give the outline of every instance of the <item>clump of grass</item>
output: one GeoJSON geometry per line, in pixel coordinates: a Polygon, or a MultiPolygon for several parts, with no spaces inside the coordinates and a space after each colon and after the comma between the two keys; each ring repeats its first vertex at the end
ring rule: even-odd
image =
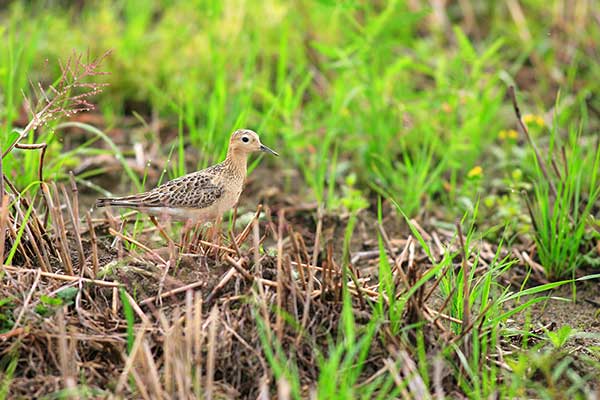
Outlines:
{"type": "Polygon", "coordinates": [[[581,127],[569,126],[567,144],[562,144],[559,134],[558,115],[553,120],[550,135],[550,146],[547,157],[542,156],[535,144],[526,125],[523,121],[512,88],[511,91],[515,111],[517,115],[519,126],[526,136],[533,148],[537,168],[533,188],[532,197],[526,199],[533,227],[532,235],[537,247],[538,257],[549,279],[554,280],[574,275],[585,253],[586,235],[589,233],[598,237],[598,233],[590,229],[591,212],[596,202],[600,197],[600,188],[598,181],[600,170],[600,141],[591,139],[591,145],[582,145],[581,127]]]}
{"type": "Polygon", "coordinates": [[[100,68],[102,61],[108,53],[96,59],[85,59],[83,55],[74,54],[61,65],[61,74],[54,84],[45,86],[40,83],[32,86],[33,96],[25,99],[25,108],[30,114],[30,119],[23,129],[14,129],[15,136],[10,139],[6,136],[0,166],[0,201],[2,205],[0,254],[3,263],[10,264],[14,263],[27,267],[37,267],[46,273],[50,272],[54,256],[62,261],[62,266],[69,276],[74,274],[73,265],[78,265],[82,276],[84,255],[80,237],[78,233],[71,238],[66,225],[71,224],[75,229],[79,227],[79,206],[76,185],[71,179],[73,196],[71,200],[63,184],[59,188],[54,182],[47,184],[44,180],[44,157],[48,144],[39,139],[52,138],[53,132],[49,130],[35,138],[36,130],[45,129],[49,123],[94,108],[88,99],[102,91],[106,84],[90,81],[90,78],[105,74],[100,68]],[[31,150],[40,150],[40,155],[36,167],[34,158],[15,155],[16,149],[31,150]],[[79,260],[72,263],[69,245],[72,238],[75,242],[79,260]],[[61,191],[63,196],[68,216],[64,217],[61,210],[61,191]],[[40,201],[46,206],[45,217],[40,216],[43,212],[36,206],[40,201]],[[20,169],[28,170],[27,174],[16,174],[20,169]],[[54,235],[56,242],[49,241],[49,235],[54,235]],[[11,171],[13,175],[7,176],[7,170],[11,171]],[[26,187],[21,190],[17,189],[21,185],[26,187]],[[8,250],[5,255],[5,247],[8,243],[8,250]]]}
{"type": "MultiPolygon", "coordinates": [[[[10,171],[10,176],[18,187],[28,185],[37,178],[39,182],[43,181],[44,156],[47,150],[51,149],[52,154],[57,160],[50,164],[54,166],[52,173],[58,173],[61,169],[63,162],[73,155],[69,154],[60,155],[60,149],[52,145],[54,141],[54,132],[50,124],[54,122],[94,108],[90,98],[99,94],[107,84],[94,81],[95,77],[108,74],[100,69],[101,63],[110,52],[106,52],[96,59],[86,58],[81,54],[73,53],[64,63],[60,64],[61,74],[52,84],[44,85],[39,82],[31,85],[31,95],[24,98],[23,109],[30,115],[29,122],[22,128],[13,128],[0,137],[2,149],[3,172],[10,171]],[[38,158],[30,152],[26,154],[14,151],[15,149],[26,150],[41,150],[38,158]]],[[[12,126],[13,121],[9,117],[7,121],[7,129],[12,126]]],[[[10,75],[8,80],[17,80],[16,76],[10,75]]]]}
{"type": "MultiPolygon", "coordinates": [[[[464,235],[462,229],[466,217],[456,225],[456,236],[443,250],[432,248],[430,236],[405,216],[406,223],[432,264],[431,268],[415,278],[397,279],[385,258],[380,235],[380,282],[381,298],[374,315],[389,323],[395,333],[412,344],[410,352],[418,361],[419,379],[426,383],[429,390],[439,393],[435,371],[440,368],[440,362],[450,368],[456,384],[469,398],[484,398],[500,393],[504,396],[511,397],[526,390],[530,383],[521,381],[519,385],[512,385],[512,372],[502,360],[498,351],[506,339],[514,333],[505,326],[508,320],[533,305],[547,299],[542,293],[572,282],[572,280],[564,280],[513,292],[510,285],[502,284],[503,278],[517,262],[509,256],[503,256],[502,244],[496,248],[494,253],[484,249],[482,238],[488,234],[477,232],[473,221],[464,235]],[[436,344],[434,352],[438,352],[439,360],[424,356],[423,346],[432,345],[429,331],[434,327],[424,322],[433,317],[445,319],[443,339],[433,340],[436,344]],[[433,309],[425,302],[434,292],[443,305],[438,309],[433,309]],[[406,289],[401,285],[395,286],[395,282],[415,282],[406,289]],[[412,313],[419,315],[417,319],[409,319],[412,313]],[[429,288],[426,292],[418,289],[425,285],[429,288]],[[383,303],[384,298],[389,306],[383,303]]],[[[395,260],[396,269],[407,257],[404,251],[399,260],[395,260]]],[[[476,222],[478,209],[477,203],[470,219],[476,222]]],[[[392,200],[400,213],[404,215],[398,204],[392,200]]],[[[406,274],[415,274],[408,268],[406,274]]]]}

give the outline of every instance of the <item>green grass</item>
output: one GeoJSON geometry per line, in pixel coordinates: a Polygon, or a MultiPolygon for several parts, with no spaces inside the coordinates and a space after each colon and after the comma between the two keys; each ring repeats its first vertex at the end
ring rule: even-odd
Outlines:
{"type": "MultiPolygon", "coordinates": [[[[579,376],[573,369],[573,360],[567,354],[556,352],[575,334],[569,326],[547,334],[542,343],[529,349],[526,345],[530,329],[523,328],[523,350],[506,360],[513,370],[508,371],[493,362],[500,342],[515,336],[514,330],[502,328],[510,318],[533,305],[548,299],[543,293],[572,282],[571,280],[550,283],[513,292],[510,285],[504,286],[499,283],[514,264],[514,260],[501,256],[502,248],[498,248],[496,256],[483,275],[476,278],[472,272],[478,267],[477,238],[484,236],[471,225],[464,239],[464,253],[472,263],[466,276],[463,262],[458,269],[453,268],[453,259],[463,251],[448,251],[441,261],[435,264],[410,288],[394,287],[394,279],[381,236],[379,238],[380,253],[379,266],[379,290],[383,294],[374,305],[372,317],[367,324],[358,324],[352,313],[352,302],[347,290],[343,290],[343,304],[337,337],[329,337],[326,348],[314,343],[315,351],[319,352],[319,378],[316,388],[317,398],[330,399],[359,398],[391,398],[403,394],[434,396],[434,363],[440,362],[448,368],[462,391],[470,398],[487,398],[494,395],[502,397],[525,396],[528,392],[550,397],[562,390],[565,379],[574,383],[568,390],[575,398],[583,398],[590,376],[579,376]],[[466,304],[473,325],[468,327],[455,323],[450,325],[455,339],[447,343],[439,340],[436,358],[426,355],[423,336],[423,322],[406,325],[405,315],[410,299],[415,297],[420,287],[428,287],[436,281],[440,282],[440,300],[447,302],[449,316],[464,321],[466,304]],[[410,347],[418,364],[410,377],[394,381],[394,371],[407,365],[398,354],[394,354],[396,364],[389,365],[383,374],[368,384],[362,385],[357,383],[370,347],[388,343],[388,331],[397,340],[410,347]],[[534,373],[544,373],[543,381],[551,387],[545,388],[534,383],[534,373]],[[412,392],[416,380],[426,392],[412,392]],[[464,278],[469,289],[467,304],[464,297],[464,278]],[[526,374],[528,379],[515,379],[514,374],[526,374]],[[556,366],[559,370],[551,370],[548,365],[556,366]]],[[[290,383],[292,398],[300,399],[300,376],[293,350],[285,350],[275,339],[269,340],[264,322],[257,311],[264,353],[277,378],[290,383]]],[[[428,254],[434,253],[413,226],[412,232],[428,254]]],[[[345,242],[349,242],[354,222],[349,220],[346,230],[345,242]]],[[[386,349],[393,349],[398,344],[391,342],[386,349]]],[[[477,215],[472,215],[469,220],[474,221],[477,215]]]]}
{"type": "MultiPolygon", "coordinates": [[[[485,150],[493,146],[498,131],[511,126],[502,112],[506,85],[515,82],[511,75],[524,64],[524,57],[542,47],[549,66],[556,56],[546,36],[537,43],[524,43],[501,24],[496,24],[509,11],[501,6],[496,17],[492,4],[480,5],[479,13],[492,19],[486,39],[475,42],[457,25],[447,37],[419,38],[417,29],[429,15],[429,10],[411,11],[403,1],[390,1],[380,7],[370,4],[311,2],[310,20],[299,9],[283,6],[247,5],[234,14],[224,5],[189,5],[181,1],[168,8],[153,2],[128,3],[115,7],[106,3],[85,7],[83,12],[50,8],[44,17],[24,18],[24,27],[8,26],[3,33],[6,40],[1,50],[6,54],[5,80],[4,131],[8,133],[20,102],[20,92],[46,58],[50,71],[56,71],[57,61],[73,48],[99,55],[107,49],[114,50],[107,62],[111,85],[97,102],[107,121],[118,121],[128,102],[141,102],[139,112],[153,112],[178,127],[175,143],[164,143],[175,148],[169,176],[177,176],[189,171],[183,160],[186,151],[198,153],[198,169],[221,159],[225,153],[228,132],[238,126],[251,126],[301,170],[315,200],[326,205],[333,198],[324,194],[336,188],[347,172],[326,164],[336,154],[349,163],[363,185],[372,181],[394,195],[409,216],[414,216],[441,197],[445,206],[455,209],[474,202],[473,193],[465,190],[468,172],[480,164],[487,173],[485,150]],[[302,30],[320,26],[310,41],[304,42],[302,30]],[[17,40],[28,29],[36,40],[17,40]],[[261,15],[272,15],[270,24],[258,24],[261,15]],[[54,26],[50,32],[44,32],[43,26],[54,26]],[[160,9],[157,20],[150,17],[160,9]],[[151,49],[153,61],[146,59],[151,49]],[[176,25],[182,34],[173,32],[176,25]]],[[[584,54],[578,53],[566,70],[564,92],[579,81],[577,73],[589,64],[584,54]]],[[[578,90],[571,107],[565,107],[570,119],[578,118],[571,108],[579,108],[596,83],[588,81],[584,91],[578,90]]],[[[50,130],[43,130],[39,140],[52,143],[48,159],[56,160],[61,150],[50,130]]],[[[31,180],[37,158],[27,151],[21,182],[31,180]]],[[[7,12],[10,22],[28,13],[16,2],[7,12]]],[[[52,176],[77,161],[52,162],[52,176]]],[[[533,0],[524,3],[525,10],[544,15],[533,0]]],[[[547,75],[540,75],[542,89],[549,86],[547,75]]]]}
{"type": "Polygon", "coordinates": [[[121,302],[123,306],[123,313],[125,316],[127,323],[127,351],[130,352],[132,348],[135,341],[135,333],[134,328],[135,318],[133,309],[126,294],[124,289],[120,288],[120,296],[121,302]]]}
{"type": "Polygon", "coordinates": [[[9,395],[10,384],[18,364],[18,352],[16,351],[12,353],[5,355],[0,362],[2,370],[2,381],[0,384],[0,399],[8,399],[9,395]]]}
{"type": "Polygon", "coordinates": [[[537,178],[533,186],[534,193],[529,205],[533,227],[533,237],[537,245],[540,261],[550,279],[558,279],[574,275],[577,267],[581,264],[585,254],[591,251],[586,248],[586,242],[592,237],[600,238],[598,231],[588,230],[593,218],[592,210],[600,196],[600,187],[598,183],[600,167],[600,148],[598,140],[589,139],[587,144],[582,145],[581,126],[572,125],[568,128],[569,136],[563,143],[558,133],[559,127],[556,120],[552,127],[549,157],[538,161],[554,167],[545,175],[539,167],[536,172],[537,178]]]}

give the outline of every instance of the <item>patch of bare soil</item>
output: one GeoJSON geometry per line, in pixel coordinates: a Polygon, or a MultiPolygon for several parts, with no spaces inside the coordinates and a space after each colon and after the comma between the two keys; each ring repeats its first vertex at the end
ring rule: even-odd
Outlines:
{"type": "MultiPolygon", "coordinates": [[[[547,335],[547,331],[557,333],[564,325],[573,328],[572,334],[561,349],[557,349],[557,355],[550,361],[558,363],[568,356],[571,362],[569,366],[581,376],[595,377],[591,382],[594,388],[600,391],[600,291],[597,279],[579,282],[574,286],[566,285],[547,293],[549,299],[535,304],[516,316],[511,324],[521,329],[528,326],[533,331],[543,336],[547,335]]],[[[540,351],[551,349],[553,345],[549,343],[540,349],[540,351]]]]}
{"type": "MultiPolygon", "coordinates": [[[[530,322],[545,325],[554,323],[557,326],[568,325],[575,329],[592,333],[599,333],[598,339],[587,341],[588,345],[593,345],[600,346],[600,287],[597,280],[586,281],[578,282],[574,287],[571,285],[565,285],[549,293],[550,298],[544,302],[538,303],[529,308],[525,314],[529,314],[530,322]],[[577,299],[572,299],[575,293],[577,299]]],[[[526,316],[521,314],[519,321],[523,322],[526,316]]]]}

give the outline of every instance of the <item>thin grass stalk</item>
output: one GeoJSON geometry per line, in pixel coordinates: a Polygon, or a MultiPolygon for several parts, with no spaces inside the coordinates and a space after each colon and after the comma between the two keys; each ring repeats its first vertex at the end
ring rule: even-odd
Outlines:
{"type": "Polygon", "coordinates": [[[34,235],[29,225],[34,226],[30,221],[35,221],[35,217],[33,216],[34,210],[33,206],[31,206],[30,211],[28,210],[29,215],[26,219],[26,215],[23,214],[21,209],[17,207],[17,212],[22,219],[23,223],[23,231],[28,240],[27,242],[33,251],[33,255],[38,259],[41,269],[46,272],[50,270],[48,258],[43,258],[45,254],[41,252],[38,243],[44,246],[44,242],[39,235],[34,235]]]}
{"type": "Polygon", "coordinates": [[[260,240],[260,228],[258,222],[258,220],[254,220],[252,224],[253,244],[253,257],[255,273],[259,276],[262,276],[262,267],[260,261],[260,248],[259,244],[260,240]]]}
{"type": "Polygon", "coordinates": [[[69,177],[71,188],[72,196],[73,214],[75,218],[74,218],[77,223],[77,227],[79,232],[80,219],[79,208],[79,193],[77,185],[72,171],[69,171],[69,177]]]}
{"type": "Polygon", "coordinates": [[[460,222],[457,222],[456,224],[459,240],[462,259],[463,275],[463,291],[462,295],[463,297],[463,313],[462,324],[463,332],[470,323],[471,319],[470,306],[470,284],[469,280],[470,274],[470,267],[467,258],[467,253],[461,226],[460,222]]]}
{"type": "MultiPolygon", "coordinates": [[[[298,240],[295,234],[292,229],[292,233],[290,235],[292,245],[294,249],[294,256],[296,259],[297,265],[301,266],[302,265],[302,261],[299,249],[298,240]]],[[[300,267],[298,270],[300,281],[302,285],[305,292],[307,288],[307,284],[304,272],[304,268],[300,267]]]]}
{"type": "Polygon", "coordinates": [[[146,384],[140,375],[136,370],[134,366],[130,372],[136,384],[135,388],[136,388],[139,393],[140,396],[145,400],[152,400],[146,388],[146,384]]]}
{"type": "Polygon", "coordinates": [[[12,272],[33,273],[40,273],[41,276],[62,281],[72,282],[76,282],[81,281],[87,283],[93,284],[98,286],[116,288],[124,286],[120,283],[115,281],[107,281],[91,279],[87,278],[83,278],[71,275],[67,275],[41,271],[40,269],[36,268],[35,269],[29,268],[18,267],[10,265],[2,265],[2,268],[8,270],[12,272]]]}
{"type": "Polygon", "coordinates": [[[547,180],[555,200],[558,196],[557,190],[552,179],[550,178],[546,164],[539,151],[525,123],[523,122],[520,109],[517,100],[514,86],[511,85],[508,90],[509,96],[511,97],[513,106],[517,119],[519,127],[526,137],[527,140],[532,147],[534,151],[536,160],[539,167],[544,177],[547,180]]]}
{"type": "Polygon", "coordinates": [[[283,239],[285,216],[285,210],[281,209],[279,213],[278,218],[277,252],[277,289],[276,293],[277,295],[276,303],[277,307],[275,328],[277,340],[281,343],[283,336],[283,298],[284,294],[283,279],[283,239]]]}
{"type": "Polygon", "coordinates": [[[54,219],[56,234],[59,239],[57,241],[63,256],[63,261],[65,264],[67,273],[70,275],[75,275],[72,262],[67,235],[67,231],[60,204],[59,192],[55,182],[51,182],[52,187],[51,196],[53,196],[54,208],[54,219]]]}
{"type": "Polygon", "coordinates": [[[180,317],[181,313],[179,305],[177,306],[172,316],[176,342],[174,348],[176,352],[174,359],[175,363],[176,379],[178,393],[180,398],[186,398],[188,390],[191,386],[191,371],[189,370],[189,366],[185,353],[184,322],[185,316],[180,317]]]}
{"type": "Polygon", "coordinates": [[[48,186],[44,183],[41,183],[42,191],[48,205],[49,211],[52,215],[55,227],[56,233],[58,252],[61,259],[62,259],[65,270],[68,275],[74,275],[73,272],[71,261],[68,251],[68,248],[65,252],[65,246],[63,240],[66,241],[64,229],[64,224],[61,225],[60,220],[58,206],[54,206],[55,202],[53,199],[48,186]]]}
{"type": "Polygon", "coordinates": [[[251,230],[253,226],[254,221],[258,221],[261,212],[263,208],[261,204],[259,204],[253,218],[244,229],[241,234],[237,236],[236,241],[238,246],[240,246],[246,239],[250,233],[251,230]]]}
{"type": "Polygon", "coordinates": [[[134,367],[136,358],[141,347],[143,343],[145,335],[150,326],[149,322],[143,320],[140,329],[137,331],[135,340],[131,349],[130,354],[126,358],[124,367],[117,382],[115,393],[117,396],[122,395],[126,385],[128,376],[134,367]]]}
{"type": "Polygon", "coordinates": [[[86,219],[88,227],[88,230],[90,234],[92,258],[92,269],[93,279],[96,279],[98,275],[99,267],[98,249],[97,240],[95,229],[92,222],[91,216],[89,210],[86,213],[86,219]]]}
{"type": "Polygon", "coordinates": [[[393,258],[394,257],[396,274],[400,277],[406,289],[408,289],[409,285],[408,280],[404,272],[401,267],[402,259],[405,256],[411,242],[412,238],[410,235],[405,246],[402,252],[399,257],[396,257],[394,253],[393,247],[389,238],[389,237],[382,224],[378,222],[377,224],[377,228],[388,251],[393,258]]]}
{"type": "Polygon", "coordinates": [[[163,383],[165,392],[170,395],[173,391],[174,384],[173,381],[173,371],[172,369],[173,365],[171,360],[172,358],[172,351],[171,349],[172,343],[170,339],[171,333],[171,327],[163,311],[159,308],[157,318],[164,333],[163,346],[164,347],[163,354],[163,383]]]}
{"type": "Polygon", "coordinates": [[[149,305],[160,299],[162,300],[168,297],[194,289],[205,285],[205,281],[197,281],[192,283],[163,293],[158,296],[152,296],[141,301],[139,305],[149,305]]]}
{"type": "MultiPolygon", "coordinates": [[[[272,329],[270,323],[270,318],[267,306],[267,297],[264,288],[262,278],[257,280],[258,302],[257,300],[264,322],[266,335],[269,342],[272,340],[272,329]]],[[[256,275],[257,276],[262,277],[262,266],[260,262],[260,228],[257,220],[255,220],[253,224],[253,245],[256,275]]]]}
{"type": "Polygon", "coordinates": [[[237,261],[228,255],[225,256],[225,261],[234,267],[239,274],[245,279],[249,282],[253,282],[255,277],[246,270],[242,265],[240,261],[237,261]]]}
{"type": "MultiPolygon", "coordinates": [[[[58,342],[59,361],[63,380],[63,385],[68,392],[74,391],[76,387],[76,381],[71,369],[71,365],[75,364],[75,360],[69,357],[68,342],[66,331],[66,327],[63,308],[58,311],[58,327],[59,331],[58,342]]],[[[76,340],[74,337],[70,340],[76,340]]]]}
{"type": "Polygon", "coordinates": [[[180,309],[177,305],[172,315],[171,333],[170,338],[171,344],[170,349],[173,353],[171,360],[173,363],[173,368],[177,393],[177,398],[186,398],[187,386],[185,381],[189,378],[189,374],[186,370],[185,356],[182,353],[184,349],[182,347],[185,343],[182,336],[182,323],[180,320],[180,309]]]}
{"type": "Polygon", "coordinates": [[[119,288],[117,287],[113,287],[112,289],[111,304],[111,308],[112,316],[115,318],[119,317],[118,316],[119,294],[119,288]]]}
{"type": "Polygon", "coordinates": [[[185,341],[185,350],[184,354],[185,360],[186,365],[189,370],[189,378],[193,378],[191,373],[193,362],[193,332],[194,324],[193,326],[194,298],[194,292],[191,290],[187,290],[185,297],[185,312],[184,316],[185,320],[185,333],[184,337],[185,341]]]}
{"type": "Polygon", "coordinates": [[[236,274],[237,271],[235,267],[232,267],[224,274],[217,284],[209,294],[206,298],[206,303],[211,303],[219,292],[225,287],[236,274]]]}
{"type": "MultiPolygon", "coordinates": [[[[308,268],[307,281],[308,279],[308,285],[305,291],[305,299],[303,309],[303,314],[301,324],[301,330],[304,331],[307,327],[310,311],[312,293],[314,289],[313,272],[311,268],[308,268]]],[[[312,258],[312,265],[316,266],[320,249],[320,244],[323,222],[323,209],[320,203],[317,212],[317,223],[312,258]]],[[[300,340],[300,334],[297,338],[297,344],[300,340]]]]}
{"type": "Polygon", "coordinates": [[[242,254],[238,245],[235,239],[235,235],[231,229],[229,229],[228,232],[228,236],[230,240],[231,245],[235,251],[236,254],[238,258],[242,258],[242,254]]]}
{"type": "MultiPolygon", "coordinates": [[[[9,204],[10,200],[8,196],[0,196],[2,198],[0,207],[0,262],[4,265],[4,257],[6,234],[8,220],[9,204]]],[[[3,186],[0,190],[3,191],[3,186]]]]}
{"type": "Polygon", "coordinates": [[[295,321],[299,321],[298,304],[297,293],[298,291],[297,280],[293,278],[292,268],[290,254],[286,254],[284,259],[285,273],[288,281],[291,298],[291,304],[295,321]]]}
{"type": "Polygon", "coordinates": [[[184,352],[183,357],[185,362],[186,391],[190,397],[194,391],[194,376],[193,372],[194,368],[194,331],[193,333],[194,325],[194,293],[191,289],[186,292],[185,305],[185,312],[184,319],[185,317],[184,332],[184,352]]]}
{"type": "MultiPolygon", "coordinates": [[[[66,206],[73,228],[73,236],[75,240],[79,257],[79,261],[78,265],[79,269],[79,275],[83,276],[85,272],[85,264],[86,259],[81,238],[79,222],[78,213],[72,205],[64,185],[61,185],[61,191],[62,191],[66,206]]],[[[76,188],[73,194],[73,200],[78,208],[77,193],[76,188]]]]}
{"type": "Polygon", "coordinates": [[[18,327],[24,315],[31,300],[40,280],[41,275],[41,271],[37,270],[34,281],[27,295],[24,300],[23,304],[12,328],[18,327]]]}
{"type": "Polygon", "coordinates": [[[210,317],[208,337],[208,344],[207,342],[208,349],[206,373],[205,394],[205,398],[208,400],[212,400],[214,391],[214,381],[215,367],[216,349],[217,345],[216,340],[216,335],[218,322],[218,308],[215,304],[211,310],[209,318],[210,317]]]}
{"type": "Polygon", "coordinates": [[[15,145],[15,148],[26,150],[36,150],[41,149],[39,162],[38,167],[38,176],[39,182],[44,182],[43,176],[43,172],[44,160],[47,147],[47,143],[27,144],[21,144],[19,143],[15,145]]]}
{"type": "Polygon", "coordinates": [[[141,309],[140,307],[135,300],[127,291],[128,290],[123,290],[122,292],[125,296],[130,304],[132,308],[142,321],[148,323],[146,324],[151,325],[150,319],[148,317],[141,309]]]}
{"type": "Polygon", "coordinates": [[[338,297],[337,288],[335,287],[335,283],[333,279],[334,268],[333,253],[333,245],[332,241],[328,241],[326,248],[326,258],[327,262],[323,272],[323,281],[325,288],[322,292],[323,297],[327,291],[333,292],[336,297],[338,297]]]}
{"type": "Polygon", "coordinates": [[[41,225],[35,216],[31,220],[31,215],[29,220],[34,222],[30,226],[28,225],[25,227],[28,234],[32,239],[31,243],[35,253],[39,260],[41,269],[46,272],[51,272],[50,262],[47,249],[48,248],[47,243],[39,229],[41,225]]]}
{"type": "Polygon", "coordinates": [[[203,341],[202,316],[202,296],[196,293],[194,301],[194,310],[192,331],[193,333],[193,362],[194,372],[193,389],[196,396],[198,399],[200,397],[201,387],[202,365],[202,347],[203,341]]]}
{"type": "Polygon", "coordinates": [[[109,228],[109,234],[115,237],[126,241],[133,244],[141,249],[145,251],[149,254],[161,265],[166,267],[169,264],[166,260],[153,250],[139,241],[128,236],[123,233],[117,231],[112,228],[109,228]]]}
{"type": "Polygon", "coordinates": [[[434,293],[441,282],[446,275],[452,264],[450,261],[442,271],[439,276],[431,287],[425,295],[424,293],[423,302],[425,304],[430,297],[430,296],[434,293]]]}
{"type": "MultiPolygon", "coordinates": [[[[23,207],[27,209],[31,209],[28,221],[33,221],[32,227],[34,227],[33,231],[37,236],[37,238],[32,239],[33,243],[40,243],[44,264],[47,271],[49,271],[50,262],[49,262],[46,250],[46,245],[51,244],[48,248],[51,252],[54,246],[51,243],[44,227],[40,220],[34,207],[32,207],[30,203],[16,188],[9,179],[3,176],[3,180],[12,192],[16,199],[15,208],[22,218],[25,215],[22,211],[20,207],[23,207]]],[[[25,227],[30,238],[33,238],[32,233],[29,229],[28,225],[26,223],[25,227]]],[[[24,257],[28,260],[25,252],[23,250],[24,257]]],[[[28,264],[29,267],[32,264],[28,264]]]]}
{"type": "MultiPolygon", "coordinates": [[[[13,244],[13,249],[16,244],[17,248],[20,252],[24,259],[24,263],[26,268],[32,268],[32,264],[28,256],[27,251],[22,241],[22,237],[13,225],[16,225],[17,221],[17,217],[21,216],[22,223],[24,224],[26,220],[26,213],[24,214],[17,203],[17,213],[12,222],[14,223],[8,223],[9,231],[13,244]]],[[[13,250],[12,248],[6,260],[7,262],[13,253],[13,250]]],[[[22,225],[24,231],[26,225],[22,225]]]]}
{"type": "Polygon", "coordinates": [[[154,360],[151,348],[146,339],[144,339],[142,344],[143,348],[143,352],[146,366],[146,370],[148,371],[147,381],[149,382],[153,392],[152,398],[159,399],[163,399],[163,391],[157,366],[154,360]]]}

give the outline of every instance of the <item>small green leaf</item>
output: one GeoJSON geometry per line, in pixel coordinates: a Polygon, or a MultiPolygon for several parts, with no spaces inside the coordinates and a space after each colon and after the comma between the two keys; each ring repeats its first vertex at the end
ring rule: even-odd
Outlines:
{"type": "Polygon", "coordinates": [[[58,299],[62,300],[64,304],[72,304],[73,301],[77,295],[78,291],[78,288],[74,287],[67,287],[67,288],[60,290],[56,295],[58,299]]]}
{"type": "Polygon", "coordinates": [[[548,338],[550,341],[557,349],[563,347],[574,332],[573,328],[567,325],[561,326],[561,328],[554,332],[550,331],[547,332],[548,338]]]}
{"type": "Polygon", "coordinates": [[[40,299],[41,302],[46,305],[53,306],[59,306],[63,304],[63,303],[62,299],[45,295],[42,295],[40,299]]]}

